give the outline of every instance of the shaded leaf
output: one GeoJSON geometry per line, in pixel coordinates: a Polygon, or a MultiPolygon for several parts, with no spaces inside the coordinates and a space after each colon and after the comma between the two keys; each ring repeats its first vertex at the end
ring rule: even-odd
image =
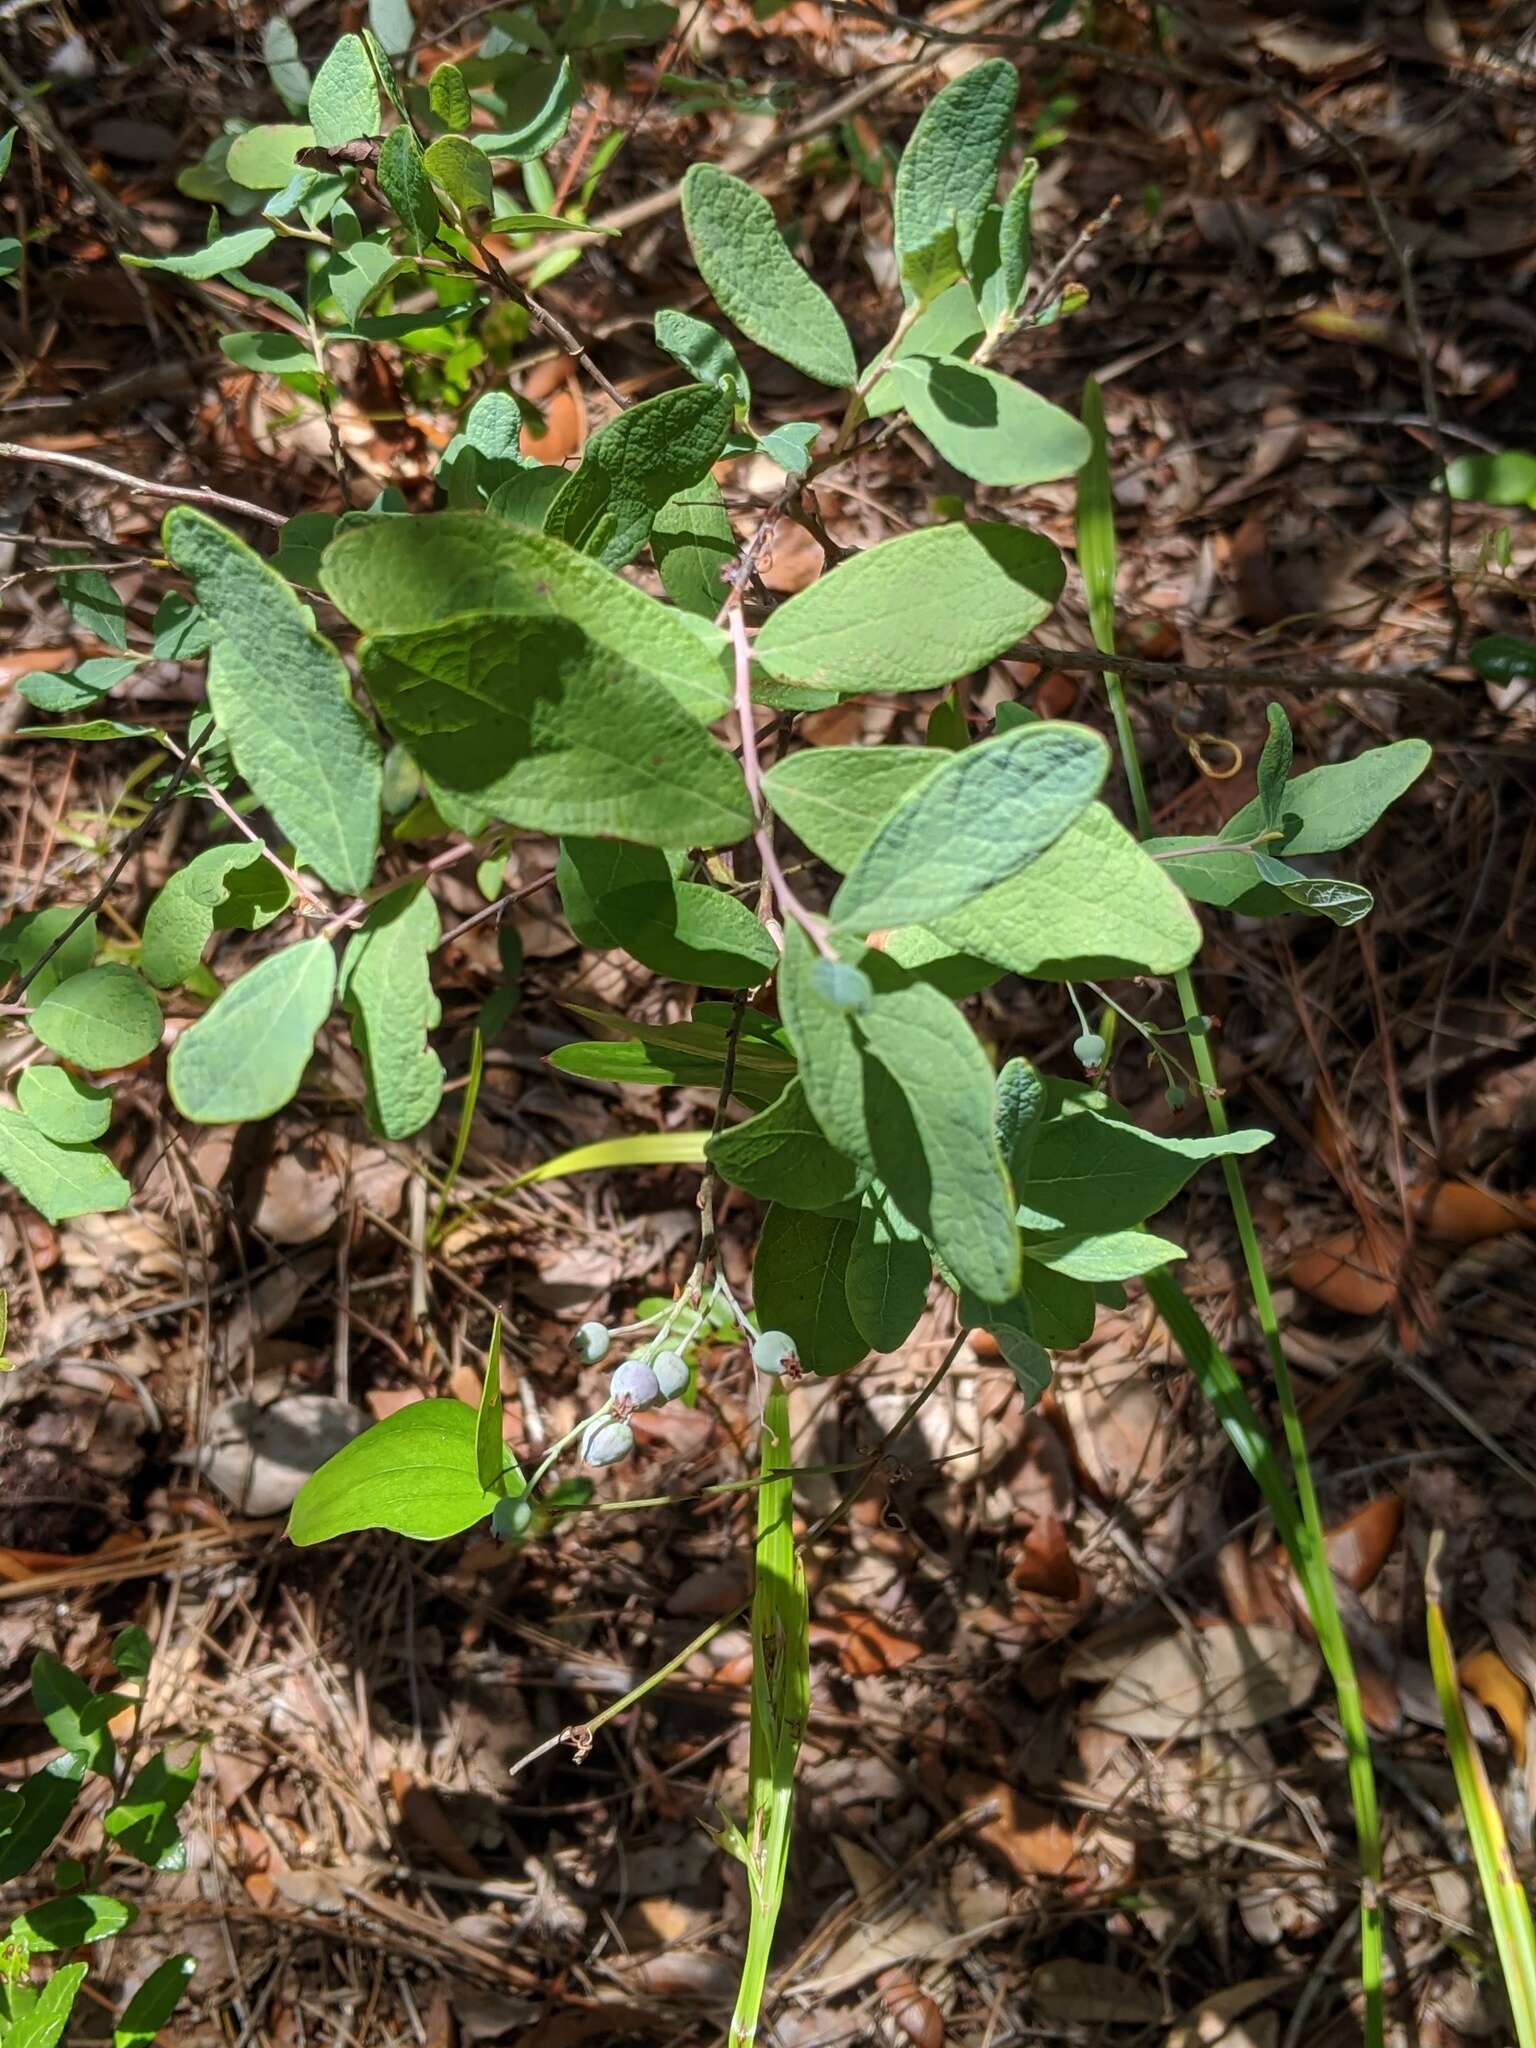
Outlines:
{"type": "Polygon", "coordinates": [[[49,1138],[28,1115],[0,1108],[0,1172],[42,1216],[54,1224],[77,1215],[112,1212],[127,1206],[133,1191],[106,1155],[89,1145],[62,1145],[49,1138]]]}
{"type": "Polygon", "coordinates": [[[44,1136],[61,1145],[82,1145],[102,1136],[109,1126],[111,1111],[110,1092],[92,1087],[61,1067],[35,1065],[24,1069],[15,1082],[16,1095],[22,1111],[44,1136]]]}
{"type": "Polygon", "coordinates": [[[728,390],[692,384],[631,406],[588,440],[579,466],[569,477],[546,516],[545,530],[613,568],[623,567],[643,548],[658,510],[677,494],[702,482],[723,450],[732,422],[732,401],[728,390]]]}
{"type": "Polygon", "coordinates": [[[155,1755],[136,1773],[120,1801],[107,1809],[102,1821],[103,1831],[119,1848],[153,1870],[176,1871],[186,1867],[186,1852],[176,1818],[197,1784],[203,1745],[192,1742],[178,1761],[166,1750],[155,1755]]]}
{"type": "Polygon", "coordinates": [[[904,353],[889,369],[901,401],[918,427],[950,464],[975,480],[996,487],[1021,487],[1071,475],[1081,468],[1089,453],[1089,437],[1081,422],[1015,380],[956,358],[935,358],[904,353]]]}
{"type": "Polygon", "coordinates": [[[148,2048],[170,2018],[189,1984],[197,1966],[193,1956],[182,1954],[168,1958],[160,1964],[137,1986],[114,2029],[111,2048],[148,2048]]]}
{"type": "Polygon", "coordinates": [[[846,1278],[856,1225],[852,1218],[815,1214],[775,1204],[766,1211],[753,1268],[754,1307],[761,1327],[783,1330],[794,1340],[804,1369],[821,1375],[840,1373],[863,1358],[869,1348],[852,1318],[847,1299],[846,1278]]]}
{"type": "Polygon", "coordinates": [[[139,962],[146,978],[159,988],[171,988],[186,980],[198,964],[214,931],[232,929],[260,930],[287,908],[293,897],[289,883],[256,846],[242,840],[234,845],[210,848],[173,874],[155,897],[146,914],[139,962]]]}
{"type": "Polygon", "coordinates": [[[869,1348],[882,1353],[897,1350],[907,1339],[926,1305],[931,1269],[930,1257],[921,1235],[901,1213],[879,1182],[866,1188],[862,1196],[846,1270],[846,1302],[854,1324],[869,1348]]]}
{"type": "Polygon", "coordinates": [[[721,1131],[708,1142],[708,1157],[723,1179],[759,1199],[811,1210],[835,1209],[858,1197],[865,1176],[853,1162],[830,1145],[810,1111],[801,1081],[792,1079],[775,1102],[746,1121],[721,1131]]]}

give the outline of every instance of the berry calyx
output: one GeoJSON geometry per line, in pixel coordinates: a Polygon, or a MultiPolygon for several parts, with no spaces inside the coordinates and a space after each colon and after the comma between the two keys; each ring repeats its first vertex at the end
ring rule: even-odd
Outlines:
{"type": "Polygon", "coordinates": [[[752,1360],[757,1369],[771,1376],[797,1379],[803,1375],[796,1343],[787,1333],[779,1330],[766,1330],[755,1339],[752,1348],[752,1360]]]}
{"type": "Polygon", "coordinates": [[[1072,1052],[1087,1073],[1096,1073],[1102,1065],[1107,1051],[1106,1041],[1099,1033],[1086,1032],[1079,1035],[1073,1042],[1072,1052]]]}
{"type": "Polygon", "coordinates": [[[616,1414],[622,1417],[636,1409],[658,1405],[663,1398],[658,1378],[651,1365],[639,1359],[632,1359],[619,1365],[611,1375],[609,1384],[610,1400],[616,1414]]]}

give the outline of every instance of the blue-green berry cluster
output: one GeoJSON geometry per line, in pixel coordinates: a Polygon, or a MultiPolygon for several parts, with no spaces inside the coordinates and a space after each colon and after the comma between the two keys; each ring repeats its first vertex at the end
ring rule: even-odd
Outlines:
{"type": "MultiPolygon", "coordinates": [[[[643,1350],[614,1367],[609,1377],[607,1402],[585,1427],[580,1439],[581,1457],[593,1467],[618,1463],[633,1450],[635,1441],[630,1419],[636,1411],[658,1407],[684,1393],[692,1376],[686,1359],[676,1349],[662,1348],[653,1351],[643,1350]]],[[[609,1355],[615,1333],[598,1322],[587,1322],[576,1331],[573,1340],[574,1353],[583,1364],[598,1364],[609,1355]]]]}

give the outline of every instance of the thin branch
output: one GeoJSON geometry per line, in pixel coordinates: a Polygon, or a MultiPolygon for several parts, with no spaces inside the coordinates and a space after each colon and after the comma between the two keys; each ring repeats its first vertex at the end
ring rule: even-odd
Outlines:
{"type": "Polygon", "coordinates": [[[1124,674],[1145,682],[1178,681],[1204,686],[1244,689],[1296,690],[1307,689],[1344,690],[1379,689],[1395,693],[1424,695],[1448,704],[1455,701],[1449,690],[1426,674],[1411,672],[1375,672],[1336,668],[1308,670],[1286,668],[1281,665],[1240,664],[1212,667],[1142,659],[1124,654],[1107,655],[1093,649],[1053,647],[1032,641],[1021,641],[1007,651],[1007,658],[1031,660],[1055,669],[1124,674]]]}
{"type": "Polygon", "coordinates": [[[823,958],[835,958],[820,921],[800,899],[784,873],[773,843],[771,824],[764,799],[751,690],[751,653],[739,600],[729,607],[729,629],[733,648],[735,684],[734,703],[742,734],[742,766],[754,815],[753,840],[781,914],[799,924],[823,958]]]}
{"type": "Polygon", "coordinates": [[[85,474],[142,495],[213,507],[279,527],[288,523],[286,515],[207,487],[177,486],[137,476],[79,455],[10,442],[0,442],[0,460],[56,467],[85,474]]]}

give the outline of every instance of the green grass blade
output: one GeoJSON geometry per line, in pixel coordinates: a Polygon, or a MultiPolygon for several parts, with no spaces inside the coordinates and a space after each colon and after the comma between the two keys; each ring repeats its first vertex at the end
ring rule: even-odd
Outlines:
{"type": "Polygon", "coordinates": [[[483,1045],[481,1033],[477,1028],[472,1035],[469,1068],[461,1100],[459,1119],[452,1152],[428,1235],[429,1243],[439,1239],[449,1198],[466,1154],[483,1073],[483,1045]]]}
{"type": "Polygon", "coordinates": [[[1519,2048],[1536,2048],[1536,1936],[1529,1899],[1513,1864],[1502,1820],[1481,1756],[1471,1738],[1463,1709],[1455,1658],[1440,1599],[1438,1567],[1442,1538],[1437,1531],[1431,1541],[1425,1574],[1426,1616],[1430,1661],[1457,1788],[1491,1925],[1519,2048]]]}

